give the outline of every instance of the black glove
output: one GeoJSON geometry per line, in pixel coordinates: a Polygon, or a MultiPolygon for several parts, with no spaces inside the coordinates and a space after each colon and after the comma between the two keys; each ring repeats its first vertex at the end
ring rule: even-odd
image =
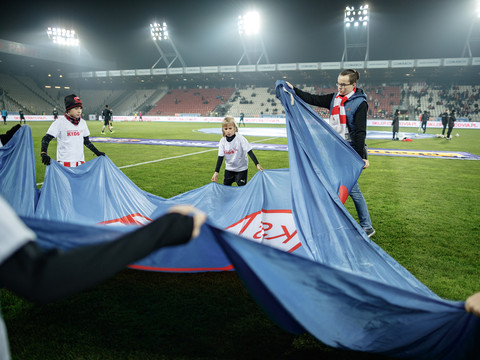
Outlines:
{"type": "Polygon", "coordinates": [[[104,156],[107,155],[103,152],[98,151],[96,154],[98,156],[104,156]]]}
{"type": "Polygon", "coordinates": [[[48,166],[49,165],[50,165],[51,158],[45,153],[41,153],[42,163],[48,166]]]}

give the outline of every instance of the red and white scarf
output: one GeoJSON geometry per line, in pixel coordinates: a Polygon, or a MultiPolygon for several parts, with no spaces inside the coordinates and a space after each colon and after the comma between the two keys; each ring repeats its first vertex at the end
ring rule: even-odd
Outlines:
{"type": "Polygon", "coordinates": [[[356,87],[348,94],[343,96],[339,94],[335,97],[333,107],[330,116],[328,123],[336,130],[336,132],[340,135],[345,139],[347,130],[347,119],[345,110],[344,105],[348,100],[356,91],[356,87]]]}

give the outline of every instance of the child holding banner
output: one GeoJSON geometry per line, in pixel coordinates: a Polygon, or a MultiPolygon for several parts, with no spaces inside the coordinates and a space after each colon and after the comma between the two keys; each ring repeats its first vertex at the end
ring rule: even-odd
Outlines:
{"type": "Polygon", "coordinates": [[[211,181],[216,182],[224,157],[225,159],[225,164],[224,185],[231,186],[235,181],[239,187],[246,185],[248,172],[248,161],[247,154],[248,154],[256,166],[258,170],[263,171],[263,168],[262,168],[253,152],[252,148],[247,139],[238,133],[238,128],[233,117],[225,117],[222,123],[222,132],[223,136],[219,143],[218,157],[215,171],[212,177],[211,181]]]}
{"type": "Polygon", "coordinates": [[[54,121],[47,131],[46,135],[42,138],[41,149],[41,156],[43,164],[49,165],[51,159],[47,153],[49,143],[53,138],[57,138],[57,161],[67,167],[75,167],[84,163],[84,145],[98,156],[104,156],[105,152],[101,152],[90,142],[89,137],[90,133],[87,125],[85,121],[81,116],[83,105],[81,99],[73,93],[65,97],[64,101],[66,109],[64,116],[54,121]]]}

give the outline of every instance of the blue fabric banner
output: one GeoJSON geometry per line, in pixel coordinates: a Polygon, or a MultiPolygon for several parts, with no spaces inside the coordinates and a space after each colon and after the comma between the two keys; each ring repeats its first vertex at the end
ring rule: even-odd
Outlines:
{"type": "Polygon", "coordinates": [[[35,211],[35,207],[39,192],[36,186],[36,175],[32,136],[31,130],[29,126],[22,126],[15,132],[13,136],[4,146],[0,147],[0,193],[19,215],[28,216],[33,216],[35,211]]]}
{"type": "Polygon", "coordinates": [[[66,168],[54,162],[48,167],[36,211],[31,210],[36,201],[33,149],[28,127],[23,127],[12,147],[1,151],[0,170],[3,178],[13,179],[21,171],[23,182],[8,181],[3,183],[2,194],[35,232],[41,245],[47,248],[57,247],[66,249],[106,241],[113,241],[126,232],[162,215],[172,204],[191,203],[210,215],[198,238],[185,245],[163,249],[131,266],[135,268],[158,271],[221,271],[235,269],[249,290],[270,317],[286,330],[297,333],[307,331],[324,343],[334,347],[382,354],[393,357],[417,359],[476,359],[480,351],[480,319],[464,311],[463,303],[441,299],[368,238],[339,200],[339,190],[342,185],[349,191],[361,173],[362,161],[358,155],[281,82],[277,82],[277,95],[286,109],[289,140],[290,169],[270,170],[257,173],[245,187],[228,187],[213,183],[169,199],[160,198],[138,188],[106,157],[99,157],[77,168],[66,168]],[[15,196],[7,196],[17,191],[27,193],[23,201],[17,202],[15,196]]]}

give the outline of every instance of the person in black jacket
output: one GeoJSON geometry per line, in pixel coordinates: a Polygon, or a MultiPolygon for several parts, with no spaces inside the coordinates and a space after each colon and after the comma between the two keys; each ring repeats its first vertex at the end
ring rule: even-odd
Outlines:
{"type": "Polygon", "coordinates": [[[19,121],[20,125],[23,119],[24,125],[26,122],[23,110],[20,107],[19,112],[19,121]]]}
{"type": "Polygon", "coordinates": [[[428,111],[425,110],[422,115],[421,120],[421,128],[423,131],[423,133],[426,133],[427,123],[429,119],[430,115],[428,111]]]}
{"type": "Polygon", "coordinates": [[[397,135],[399,131],[399,110],[397,109],[394,114],[392,124],[392,140],[399,140],[398,135],[397,135]]]}
{"type": "Polygon", "coordinates": [[[58,109],[57,111],[56,107],[54,107],[52,113],[54,120],[57,120],[58,118],[58,109]]]}
{"type": "Polygon", "coordinates": [[[111,134],[112,132],[112,131],[110,123],[112,117],[112,113],[108,106],[107,104],[102,112],[104,123],[101,133],[104,134],[105,127],[107,127],[107,125],[110,132],[111,134]]]}
{"type": "MultiPolygon", "coordinates": [[[[349,69],[343,71],[338,75],[337,82],[338,92],[324,95],[309,94],[287,83],[303,101],[309,104],[329,109],[330,113],[329,123],[354,149],[364,161],[364,170],[370,166],[365,142],[366,134],[368,105],[364,91],[356,86],[360,76],[357,70],[349,69]]],[[[360,224],[369,237],[375,234],[366,202],[357,182],[350,191],[350,196],[355,205],[357,211],[360,224]]]]}
{"type": "Polygon", "coordinates": [[[445,134],[446,128],[448,124],[448,120],[450,116],[450,110],[447,108],[443,114],[441,115],[442,127],[442,138],[445,134]]]}
{"type": "Polygon", "coordinates": [[[448,119],[448,130],[446,139],[449,140],[451,140],[451,134],[455,125],[456,118],[455,114],[455,110],[452,110],[452,111],[448,119]]]}
{"type": "MultiPolygon", "coordinates": [[[[28,300],[40,303],[50,302],[76,293],[91,287],[109,278],[130,264],[145,257],[155,250],[165,247],[184,244],[200,234],[200,229],[206,218],[206,214],[191,206],[185,205],[173,206],[166,215],[116,240],[66,251],[62,251],[55,249],[43,250],[35,242],[35,233],[26,226],[4,199],[0,195],[0,227],[2,231],[2,240],[0,244],[0,287],[5,288],[28,300]]],[[[0,315],[0,359],[10,359],[9,348],[3,320],[0,315]]]]}

